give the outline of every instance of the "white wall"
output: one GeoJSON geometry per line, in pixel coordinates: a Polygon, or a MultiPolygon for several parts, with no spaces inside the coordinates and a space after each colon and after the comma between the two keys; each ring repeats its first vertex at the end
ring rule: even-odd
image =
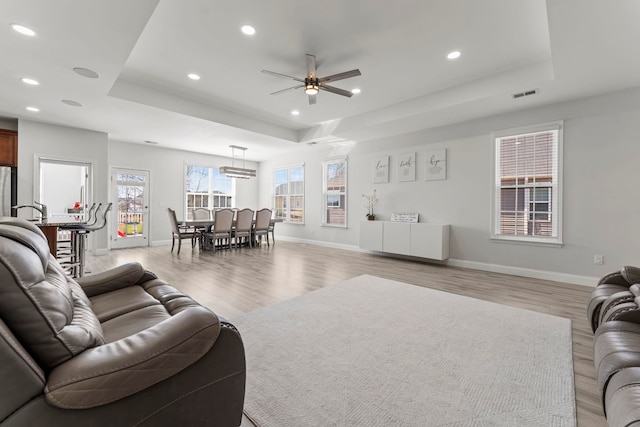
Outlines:
{"type": "MultiPolygon", "coordinates": [[[[19,120],[18,127],[18,204],[33,204],[35,191],[34,187],[36,156],[41,156],[55,159],[68,160],[91,163],[93,167],[93,195],[94,201],[107,201],[107,134],[105,133],[46,124],[25,120],[19,120]]],[[[107,230],[101,230],[93,234],[91,241],[92,250],[100,252],[107,249],[107,230]]],[[[24,214],[30,216],[31,212],[24,214]]],[[[21,217],[22,212],[18,212],[21,217]]]]}
{"type": "Polygon", "coordinates": [[[394,137],[355,143],[349,151],[348,229],[321,228],[321,162],[331,155],[331,148],[326,146],[292,153],[284,158],[262,162],[260,168],[264,178],[260,183],[260,204],[269,206],[271,195],[271,171],[277,167],[302,162],[306,165],[306,225],[278,224],[277,234],[290,238],[355,247],[358,242],[359,221],[365,220],[362,195],[376,189],[380,200],[374,211],[382,219],[388,219],[392,212],[419,212],[421,221],[451,223],[451,264],[586,284],[623,265],[640,265],[640,223],[638,216],[640,201],[635,196],[639,186],[637,162],[640,157],[640,89],[537,108],[394,137]],[[564,119],[564,201],[563,205],[564,245],[560,248],[496,242],[490,241],[491,149],[490,131],[546,122],[564,119]],[[443,181],[425,181],[425,150],[447,148],[447,179],[443,181]],[[417,151],[417,179],[413,182],[397,182],[395,162],[399,153],[417,151]],[[371,159],[378,155],[391,155],[390,183],[372,185],[371,159]],[[601,266],[592,264],[594,254],[604,255],[605,264],[601,266]]]}
{"type": "MultiPolygon", "coordinates": [[[[193,164],[202,166],[217,167],[231,164],[230,158],[200,154],[191,152],[110,140],[108,153],[109,159],[109,167],[138,169],[150,171],[150,239],[151,245],[160,245],[172,241],[166,208],[170,207],[175,210],[179,219],[185,218],[184,205],[184,190],[185,186],[184,177],[185,164],[193,164]]],[[[236,207],[258,209],[258,187],[257,180],[261,178],[258,172],[258,177],[250,179],[236,179],[236,207]]],[[[249,168],[257,168],[257,164],[246,160],[245,165],[249,168]]]]}
{"type": "MultiPolygon", "coordinates": [[[[640,89],[636,89],[522,111],[394,137],[356,143],[348,149],[349,162],[348,229],[321,227],[321,205],[322,161],[336,153],[334,148],[320,144],[313,146],[292,143],[290,154],[258,164],[258,179],[237,180],[237,206],[255,208],[272,206],[271,171],[275,168],[305,162],[306,221],[304,225],[278,224],[276,234],[285,237],[353,248],[357,247],[359,223],[364,217],[362,194],[376,189],[380,200],[375,212],[382,219],[388,219],[391,212],[419,212],[423,221],[451,223],[451,264],[549,278],[577,283],[587,283],[623,265],[640,265],[640,222],[636,219],[640,203],[634,195],[639,191],[637,161],[640,157],[640,89]],[[491,131],[545,122],[564,119],[564,245],[559,248],[493,242],[489,240],[491,176],[491,131]],[[447,180],[424,182],[425,150],[447,148],[447,180]],[[413,182],[397,182],[395,163],[399,153],[417,151],[417,180],[413,182]],[[391,183],[372,185],[371,159],[377,155],[391,155],[391,183]],[[604,266],[593,265],[594,254],[604,255],[604,266]]],[[[168,206],[175,207],[183,217],[184,162],[215,167],[228,164],[230,159],[156,147],[112,141],[103,133],[19,120],[19,147],[18,203],[33,203],[34,158],[36,154],[57,158],[90,162],[94,165],[94,201],[108,201],[109,166],[149,170],[151,178],[151,244],[167,243],[169,226],[164,209],[168,206]]],[[[106,232],[97,234],[97,248],[102,251],[108,247],[106,232]]]]}

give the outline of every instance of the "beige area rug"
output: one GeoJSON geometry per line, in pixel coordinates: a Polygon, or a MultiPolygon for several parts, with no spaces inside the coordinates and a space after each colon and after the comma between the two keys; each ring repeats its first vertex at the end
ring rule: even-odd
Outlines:
{"type": "Polygon", "coordinates": [[[285,302],[249,313],[233,320],[244,340],[247,360],[247,384],[245,414],[258,426],[560,426],[575,426],[575,404],[570,320],[365,275],[333,285],[285,302]]]}

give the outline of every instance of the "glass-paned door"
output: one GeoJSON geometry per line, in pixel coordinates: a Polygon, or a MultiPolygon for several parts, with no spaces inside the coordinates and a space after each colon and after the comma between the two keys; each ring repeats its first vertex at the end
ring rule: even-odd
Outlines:
{"type": "Polygon", "coordinates": [[[111,234],[112,248],[125,248],[148,245],[149,223],[149,172],[141,170],[121,169],[113,168],[111,173],[113,210],[111,234]]]}

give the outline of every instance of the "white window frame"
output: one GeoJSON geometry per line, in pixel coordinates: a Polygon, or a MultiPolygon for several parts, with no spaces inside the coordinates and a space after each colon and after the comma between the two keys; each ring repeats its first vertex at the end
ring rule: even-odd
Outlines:
{"type": "Polygon", "coordinates": [[[322,173],[323,173],[322,184],[322,221],[321,225],[328,227],[347,228],[348,224],[348,161],[347,157],[340,157],[327,160],[323,162],[322,173]],[[328,165],[337,163],[344,163],[345,172],[344,183],[345,181],[344,191],[328,190],[327,173],[328,165]],[[332,195],[336,195],[339,197],[343,195],[344,206],[338,205],[338,208],[344,209],[344,224],[334,224],[328,223],[327,215],[329,207],[327,204],[328,196],[332,195]]]}
{"type": "MultiPolygon", "coordinates": [[[[562,172],[563,158],[563,121],[555,121],[535,125],[495,131],[491,133],[492,155],[491,218],[491,239],[500,242],[526,243],[540,245],[559,246],[563,245],[562,234],[562,188],[563,176],[562,172]],[[499,141],[503,138],[556,130],[557,132],[556,158],[558,163],[554,165],[556,179],[551,186],[551,221],[556,224],[556,235],[552,237],[524,235],[510,235],[500,234],[500,223],[501,203],[500,196],[501,180],[498,175],[499,171],[500,152],[499,141]]],[[[524,201],[528,206],[533,202],[529,199],[524,201]]]]}
{"type": "Polygon", "coordinates": [[[305,163],[297,164],[274,169],[272,173],[272,184],[273,194],[272,201],[273,211],[276,212],[276,206],[277,208],[276,199],[278,197],[285,197],[286,201],[285,214],[285,218],[282,218],[284,222],[293,224],[304,225],[306,216],[305,204],[306,202],[305,194],[306,176],[305,163]],[[291,176],[291,170],[302,168],[303,180],[302,193],[292,193],[291,176]],[[293,197],[302,197],[303,202],[302,205],[302,221],[291,221],[291,214],[292,206],[291,199],[293,197]],[[283,171],[287,171],[287,186],[286,193],[282,194],[277,194],[275,186],[276,186],[276,182],[275,177],[277,173],[283,171]]]}
{"type": "Polygon", "coordinates": [[[208,209],[212,211],[220,207],[214,206],[214,201],[216,197],[231,197],[231,206],[227,206],[227,208],[235,208],[236,200],[236,184],[234,179],[231,179],[231,184],[232,186],[231,193],[214,193],[215,190],[213,185],[214,181],[214,176],[212,172],[209,173],[209,193],[187,193],[188,167],[191,166],[205,168],[212,170],[217,169],[220,167],[201,164],[197,164],[185,162],[184,167],[183,201],[184,214],[183,218],[192,219],[190,215],[187,197],[190,195],[199,196],[207,196],[209,200],[209,205],[205,207],[200,202],[200,206],[193,206],[192,209],[201,208],[208,209]]]}

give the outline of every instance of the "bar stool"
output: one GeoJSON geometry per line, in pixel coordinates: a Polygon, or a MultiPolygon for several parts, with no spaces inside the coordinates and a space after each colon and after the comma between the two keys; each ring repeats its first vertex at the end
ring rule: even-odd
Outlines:
{"type": "Polygon", "coordinates": [[[92,225],[84,224],[73,224],[60,226],[60,229],[71,231],[72,251],[75,255],[72,262],[73,266],[71,270],[73,271],[73,277],[83,277],[84,273],[85,255],[85,240],[88,233],[99,230],[105,227],[107,223],[108,214],[112,207],[112,203],[109,203],[103,214],[99,223],[97,221],[101,207],[101,203],[95,210],[95,220],[92,225]]]}

